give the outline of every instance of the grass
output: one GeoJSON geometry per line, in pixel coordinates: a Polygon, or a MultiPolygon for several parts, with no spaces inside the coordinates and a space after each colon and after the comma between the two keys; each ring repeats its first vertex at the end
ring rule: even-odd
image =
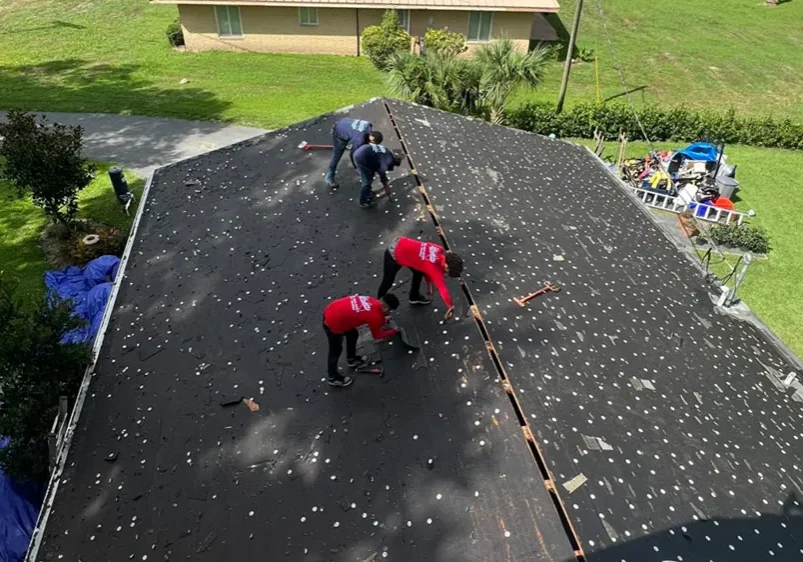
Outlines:
{"type": "MultiPolygon", "coordinates": [[[[685,105],[696,108],[723,109],[732,107],[742,114],[787,116],[797,121],[803,121],[803,57],[793,55],[803,48],[803,2],[788,1],[775,8],[766,7],[761,0],[731,0],[727,2],[702,2],[698,0],[676,0],[672,2],[659,2],[652,0],[586,0],[577,45],[593,51],[599,57],[601,97],[607,99],[620,95],[624,89],[618,77],[598,6],[602,4],[617,60],[621,65],[626,89],[639,89],[630,95],[634,103],[657,102],[663,105],[685,105]]],[[[596,96],[595,63],[581,63],[573,66],[566,103],[595,100],[596,96]]],[[[527,98],[554,102],[558,93],[561,71],[560,65],[553,65],[547,73],[545,87],[527,98]]],[[[569,30],[577,0],[561,0],[561,19],[569,30]]]]}
{"type": "Polygon", "coordinates": [[[51,111],[101,112],[161,116],[234,122],[271,128],[289,124],[384,93],[383,77],[364,59],[354,57],[273,55],[251,53],[210,52],[202,53],[176,52],[168,45],[165,33],[167,26],[177,15],[176,6],[152,5],[143,0],[6,0],[0,6],[0,109],[18,108],[51,111]],[[178,83],[184,78],[190,80],[186,85],[178,83]]]}
{"type": "MultiPolygon", "coordinates": [[[[803,246],[800,242],[800,218],[803,214],[803,200],[800,196],[799,177],[801,154],[796,152],[730,145],[725,151],[730,164],[738,164],[737,178],[740,183],[737,206],[738,211],[756,210],[756,216],[749,221],[752,225],[764,227],[770,235],[772,248],[767,260],[754,260],[738,293],[757,315],[799,356],[803,357],[803,300],[799,296],[799,280],[803,278],[803,246]]],[[[628,157],[643,157],[650,149],[644,142],[633,142],[628,145],[628,157]]],[[[613,159],[616,151],[616,143],[606,143],[605,157],[613,159]]],[[[657,149],[678,149],[679,145],[659,145],[657,149]]],[[[592,147],[593,142],[585,140],[580,142],[592,147]]],[[[721,268],[714,273],[724,273],[721,268]]]]}
{"type": "MultiPolygon", "coordinates": [[[[125,113],[237,122],[273,128],[386,93],[383,77],[365,58],[216,52],[180,53],[169,48],[164,31],[177,14],[176,6],[152,5],[144,0],[5,0],[0,6],[0,108],[125,113]],[[178,84],[185,77],[190,83],[178,84]]],[[[633,94],[633,100],[718,108],[734,107],[745,114],[782,114],[803,122],[803,57],[793,56],[803,45],[803,1],[786,2],[777,8],[762,7],[761,0],[731,0],[726,8],[696,0],[678,0],[669,3],[646,0],[604,0],[608,26],[628,88],[642,88],[633,94]]],[[[596,0],[589,0],[585,5],[578,45],[599,55],[602,98],[618,96],[623,89],[613,65],[596,0]]],[[[571,103],[595,99],[594,63],[581,63],[573,69],[567,102],[571,103]]],[[[562,65],[557,60],[550,65],[543,89],[518,95],[516,103],[529,100],[556,101],[562,65]]],[[[570,27],[576,0],[561,0],[563,27],[570,27]]]]}
{"type": "MultiPolygon", "coordinates": [[[[41,295],[44,291],[43,276],[49,268],[39,244],[39,236],[47,221],[42,211],[31,202],[29,198],[19,198],[15,190],[8,182],[0,181],[0,269],[4,276],[16,279],[20,293],[29,296],[41,295]]],[[[97,163],[98,171],[96,177],[88,187],[81,192],[79,200],[81,218],[92,219],[120,229],[129,228],[136,206],[132,205],[130,217],[125,215],[115,198],[107,173],[109,164],[97,163]]],[[[126,172],[129,185],[139,199],[144,185],[144,181],[126,172]]]]}

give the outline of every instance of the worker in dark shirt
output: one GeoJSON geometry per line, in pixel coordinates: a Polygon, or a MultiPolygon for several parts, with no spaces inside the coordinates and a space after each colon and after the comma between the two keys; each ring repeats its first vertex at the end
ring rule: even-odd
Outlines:
{"type": "Polygon", "coordinates": [[[354,154],[354,159],[357,165],[361,181],[360,206],[364,208],[369,208],[375,205],[373,193],[371,189],[374,175],[378,174],[385,190],[389,192],[389,182],[387,176],[387,172],[392,170],[401,164],[401,154],[396,151],[392,151],[383,145],[370,143],[362,145],[354,154]]]}
{"type": "Polygon", "coordinates": [[[337,167],[347,147],[351,142],[350,158],[352,165],[357,169],[354,160],[354,152],[366,143],[382,144],[383,136],[381,132],[372,130],[372,122],[362,120],[345,118],[337,121],[332,129],[333,143],[333,153],[329,168],[325,177],[325,181],[330,188],[337,188],[338,184],[335,179],[337,167]]]}
{"type": "Polygon", "coordinates": [[[412,269],[413,275],[410,291],[410,303],[416,305],[427,305],[431,303],[431,297],[420,295],[420,286],[422,279],[426,279],[428,286],[428,294],[431,294],[433,285],[437,288],[447,308],[444,320],[450,319],[454,311],[454,305],[445,282],[445,273],[452,277],[459,277],[463,270],[463,260],[459,255],[451,251],[447,252],[439,245],[400,236],[385,252],[383,277],[378,293],[378,298],[382,298],[390,289],[399,270],[403,267],[412,269]]]}
{"type": "Polygon", "coordinates": [[[395,328],[383,330],[388,323],[387,313],[399,307],[398,298],[388,292],[379,300],[366,296],[352,295],[335,300],[325,307],[323,318],[323,327],[329,341],[328,362],[328,385],[339,387],[349,386],[353,381],[353,377],[340,374],[338,368],[339,359],[342,352],[342,342],[345,335],[346,343],[347,365],[352,368],[358,368],[366,364],[367,359],[356,354],[359,326],[368,325],[375,340],[382,340],[391,337],[399,331],[395,328]]]}

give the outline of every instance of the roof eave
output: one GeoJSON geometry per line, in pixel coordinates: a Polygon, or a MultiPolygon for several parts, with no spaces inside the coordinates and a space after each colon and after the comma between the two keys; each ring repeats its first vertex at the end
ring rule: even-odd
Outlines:
{"type": "Polygon", "coordinates": [[[278,7],[302,7],[360,9],[386,9],[390,8],[397,9],[446,11],[484,11],[507,12],[536,13],[559,13],[559,7],[545,7],[541,8],[526,6],[501,7],[497,6],[436,6],[416,4],[407,4],[400,2],[391,6],[387,5],[353,2],[348,3],[332,2],[320,2],[299,0],[295,1],[229,0],[202,1],[196,0],[149,0],[154,4],[201,5],[224,5],[278,7]]]}

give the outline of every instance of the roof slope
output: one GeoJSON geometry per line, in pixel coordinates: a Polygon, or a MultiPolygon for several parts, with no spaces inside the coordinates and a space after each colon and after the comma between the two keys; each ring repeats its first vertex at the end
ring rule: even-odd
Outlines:
{"type": "Polygon", "coordinates": [[[630,197],[587,148],[403,103],[389,103],[450,242],[467,262],[465,278],[558,484],[582,475],[589,480],[570,495],[561,489],[570,516],[591,561],[700,560],[742,561],[798,558],[803,554],[802,447],[803,405],[795,388],[785,389],[778,380],[794,369],[758,327],[715,312],[699,270],[666,239],[647,211],[630,197]],[[546,280],[562,285],[562,292],[539,297],[522,310],[509,300],[536,290],[546,280]]]}
{"type": "Polygon", "coordinates": [[[559,11],[559,5],[557,0],[150,0],[154,3],[161,4],[223,5],[252,6],[292,6],[346,8],[421,9],[442,10],[517,11],[522,12],[536,12],[555,13],[559,11]]]}

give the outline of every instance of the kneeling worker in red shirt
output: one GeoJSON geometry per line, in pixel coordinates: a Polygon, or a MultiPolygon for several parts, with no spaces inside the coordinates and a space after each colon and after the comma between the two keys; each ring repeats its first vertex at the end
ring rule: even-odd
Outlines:
{"type": "Polygon", "coordinates": [[[379,300],[365,296],[352,295],[332,301],[324,310],[323,326],[329,340],[328,365],[328,384],[332,386],[345,387],[353,383],[353,377],[341,375],[338,370],[338,364],[342,349],[342,342],[345,335],[346,344],[347,363],[349,367],[356,368],[366,364],[366,358],[355,355],[358,336],[357,328],[363,325],[368,325],[372,335],[376,340],[386,339],[396,334],[398,329],[382,330],[387,323],[387,314],[399,306],[398,298],[391,294],[386,294],[379,300]]]}
{"type": "Polygon", "coordinates": [[[410,303],[426,305],[431,303],[431,297],[423,297],[420,293],[420,286],[422,279],[426,278],[431,294],[431,284],[437,288],[447,308],[444,319],[448,321],[452,316],[455,309],[444,278],[445,273],[452,277],[459,277],[463,270],[463,261],[461,257],[452,251],[446,252],[441,246],[404,237],[400,237],[385,251],[383,278],[377,295],[381,299],[390,289],[399,270],[403,267],[409,267],[413,273],[410,294],[410,303]]]}

